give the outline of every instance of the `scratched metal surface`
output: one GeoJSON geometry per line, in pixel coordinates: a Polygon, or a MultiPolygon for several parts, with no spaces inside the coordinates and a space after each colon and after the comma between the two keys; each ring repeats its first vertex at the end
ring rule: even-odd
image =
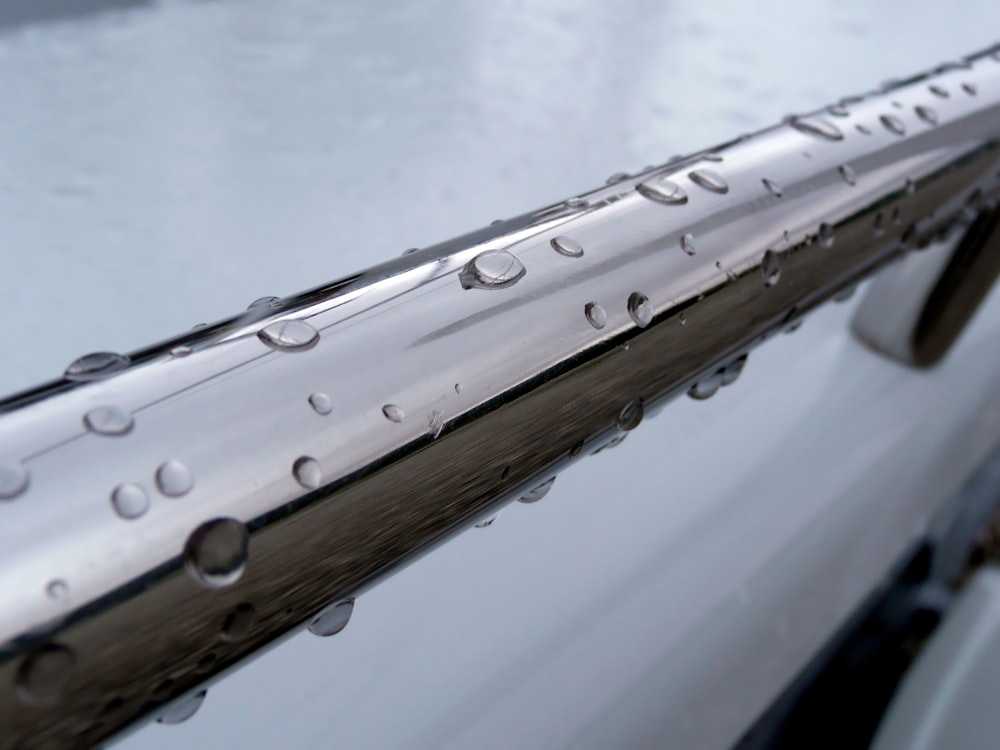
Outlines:
{"type": "MultiPolygon", "coordinates": [[[[987,1],[956,8],[930,3],[693,4],[689,3],[413,3],[401,9],[308,2],[94,2],[67,14],[63,3],[51,1],[0,10],[0,228],[0,290],[8,307],[0,333],[0,391],[9,392],[52,377],[80,353],[102,349],[127,351],[200,322],[222,318],[263,294],[288,294],[396,254],[563,197],[610,175],[708,144],[993,42],[999,13],[987,1]]],[[[644,615],[694,607],[698,591],[679,588],[661,570],[700,558],[678,540],[713,514],[668,519],[654,509],[663,498],[693,497],[718,516],[753,500],[755,463],[787,443],[806,412],[823,410],[804,381],[820,378],[843,404],[874,382],[899,391],[899,371],[841,340],[850,308],[840,306],[811,318],[807,336],[785,337],[756,358],[736,394],[704,404],[678,403],[616,450],[567,473],[547,504],[508,512],[490,530],[467,534],[363,597],[349,628],[336,640],[298,636],[213,688],[199,716],[180,726],[145,728],[123,744],[132,747],[173,747],[182,742],[230,747],[331,744],[347,747],[595,746],[633,726],[648,728],[648,693],[701,695],[697,657],[679,662],[676,650],[701,653],[690,621],[665,634],[642,628],[644,615]],[[737,457],[730,450],[747,423],[761,425],[758,451],[737,457]],[[619,498],[652,506],[640,520],[615,510],[619,498]],[[641,666],[644,659],[673,668],[675,682],[641,666]],[[693,465],[715,470],[716,477],[691,477],[693,465]],[[594,534],[628,524],[630,534],[594,534]]],[[[753,694],[685,712],[703,746],[723,746],[718,734],[697,733],[714,708],[737,719],[712,718],[730,729],[801,661],[809,642],[776,650],[753,694]]],[[[872,417],[874,429],[894,422],[897,440],[906,404],[934,394],[926,380],[872,417]]],[[[780,525],[780,518],[749,518],[737,531],[780,525]]],[[[975,382],[990,383],[985,364],[975,382]]]]}

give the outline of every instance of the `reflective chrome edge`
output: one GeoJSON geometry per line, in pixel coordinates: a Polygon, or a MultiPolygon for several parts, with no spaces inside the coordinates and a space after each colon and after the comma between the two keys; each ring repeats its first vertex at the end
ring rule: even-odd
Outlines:
{"type": "Polygon", "coordinates": [[[678,393],[704,398],[737,379],[750,349],[895,258],[961,229],[968,214],[1000,195],[1000,51],[988,51],[691,156],[613,180],[604,187],[289,298],[258,300],[246,313],[125,356],[106,353],[80,358],[64,377],[0,402],[1,559],[0,746],[93,744],[148,716],[180,721],[198,708],[204,683],[304,624],[323,635],[344,627],[354,596],[454,533],[491,517],[511,499],[540,500],[556,474],[579,458],[612,445],[678,393]]]}

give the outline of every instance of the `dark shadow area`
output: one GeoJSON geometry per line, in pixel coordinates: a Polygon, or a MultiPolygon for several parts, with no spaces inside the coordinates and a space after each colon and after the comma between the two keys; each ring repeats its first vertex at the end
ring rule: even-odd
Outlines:
{"type": "Polygon", "coordinates": [[[0,0],[0,34],[25,26],[60,21],[73,21],[104,13],[128,10],[144,7],[152,7],[154,0],[0,0]]]}

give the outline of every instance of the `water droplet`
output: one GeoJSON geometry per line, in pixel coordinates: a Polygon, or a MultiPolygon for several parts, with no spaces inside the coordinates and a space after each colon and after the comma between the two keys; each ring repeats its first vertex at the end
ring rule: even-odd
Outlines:
{"type": "Polygon", "coordinates": [[[726,386],[730,385],[738,379],[744,369],[747,359],[747,355],[743,354],[735,359],[724,367],[721,371],[721,385],[726,386]]]}
{"type": "Polygon", "coordinates": [[[763,282],[766,287],[770,287],[776,285],[780,279],[781,263],[780,254],[774,251],[769,249],[764,254],[761,265],[761,271],[763,282]]]}
{"type": "Polygon", "coordinates": [[[46,593],[49,598],[54,601],[63,601],[67,598],[69,591],[68,583],[61,579],[53,579],[46,585],[46,593]]]}
{"type": "Polygon", "coordinates": [[[624,172],[618,172],[613,174],[606,179],[605,184],[610,185],[618,183],[623,181],[629,178],[629,174],[624,172]]]}
{"type": "Polygon", "coordinates": [[[273,322],[258,331],[258,338],[269,347],[279,351],[303,351],[312,348],[317,342],[320,336],[318,331],[306,321],[293,319],[273,322]]]}
{"type": "Polygon", "coordinates": [[[838,171],[845,182],[852,186],[856,185],[857,181],[857,177],[856,173],[851,166],[846,164],[838,167],[838,171]]]}
{"type": "Polygon", "coordinates": [[[65,371],[64,376],[69,379],[80,380],[85,380],[103,377],[126,368],[130,361],[127,356],[111,352],[97,352],[82,356],[70,364],[65,371]]]}
{"type": "Polygon", "coordinates": [[[782,197],[782,190],[778,184],[774,181],[767,178],[763,178],[762,182],[766,189],[773,195],[778,198],[782,197]]]}
{"type": "MultiPolygon", "coordinates": [[[[402,255],[407,256],[419,252],[420,248],[414,247],[407,249],[403,251],[402,255]]],[[[490,223],[493,224],[500,223],[501,220],[496,220],[490,223]]]]}
{"type": "Polygon", "coordinates": [[[594,302],[590,302],[585,305],[585,315],[589,323],[596,329],[601,329],[606,325],[607,319],[607,314],[603,307],[594,302]]]}
{"type": "Polygon", "coordinates": [[[978,92],[977,87],[972,82],[967,82],[960,85],[964,92],[971,96],[975,96],[978,92]]]}
{"type": "Polygon", "coordinates": [[[397,423],[401,423],[405,417],[404,411],[398,406],[394,404],[387,404],[382,407],[382,411],[385,417],[391,421],[397,423]]]}
{"type": "Polygon", "coordinates": [[[494,524],[501,514],[502,513],[498,512],[497,513],[475,524],[475,528],[486,528],[494,524]]]}
{"type": "Polygon", "coordinates": [[[848,117],[850,113],[844,106],[839,104],[829,106],[827,111],[832,115],[839,117],[848,117]]]}
{"type": "Polygon", "coordinates": [[[938,116],[935,110],[929,107],[921,105],[915,106],[915,112],[920,119],[931,125],[938,125],[938,116]]]}
{"type": "Polygon", "coordinates": [[[191,347],[184,345],[180,345],[170,349],[169,353],[172,357],[177,358],[182,358],[187,356],[192,353],[191,347]]]}
{"type": "Polygon", "coordinates": [[[442,412],[434,409],[428,418],[428,433],[432,439],[437,439],[442,433],[444,426],[444,418],[442,412]]]}
{"type": "Polygon", "coordinates": [[[457,383],[454,385],[454,389],[456,393],[456,394],[460,394],[463,390],[463,387],[461,383],[457,383]]]}
{"type": "Polygon", "coordinates": [[[835,239],[833,227],[829,224],[824,222],[820,226],[818,232],[818,236],[821,247],[828,248],[834,244],[834,239],[835,239]]]}
{"type": "Polygon", "coordinates": [[[324,609],[311,620],[308,626],[308,630],[315,635],[323,637],[329,637],[342,631],[347,625],[352,615],[354,607],[354,599],[349,599],[334,604],[324,609]]]}
{"type": "Polygon", "coordinates": [[[330,414],[333,409],[333,402],[331,397],[327,394],[323,392],[314,392],[308,397],[308,401],[313,410],[318,414],[324,416],[330,414]]]}
{"type": "Polygon", "coordinates": [[[659,177],[637,184],[636,191],[642,196],[650,200],[667,205],[682,205],[687,203],[688,199],[687,195],[680,186],[665,177],[659,177]]]}
{"type": "Polygon", "coordinates": [[[501,481],[507,481],[510,475],[510,465],[504,467],[501,476],[501,481]]]}
{"type": "Polygon", "coordinates": [[[642,399],[635,399],[626,405],[619,414],[616,423],[619,430],[626,432],[630,431],[638,427],[642,420],[644,415],[644,403],[642,399]]]}
{"type": "Polygon", "coordinates": [[[260,307],[278,307],[281,303],[281,298],[274,296],[263,296],[251,302],[247,309],[249,310],[260,307]]]}
{"type": "Polygon", "coordinates": [[[854,295],[857,289],[857,285],[854,284],[837,293],[833,298],[835,302],[845,302],[851,299],[854,295]]]}
{"type": "Polygon", "coordinates": [[[578,197],[568,198],[564,203],[564,205],[569,208],[579,209],[587,207],[588,203],[586,200],[578,197]]]}
{"type": "Polygon", "coordinates": [[[226,617],[223,623],[221,636],[224,641],[231,642],[242,640],[250,634],[257,622],[257,612],[251,603],[240,603],[226,617]]]}
{"type": "Polygon", "coordinates": [[[169,497],[181,497],[193,488],[193,475],[186,465],[174,458],[163,463],[157,468],[155,476],[156,483],[161,493],[169,497]]]}
{"type": "Polygon", "coordinates": [[[906,131],[905,126],[902,120],[894,115],[887,114],[879,116],[880,121],[885,128],[891,132],[898,135],[904,135],[906,131]]]}
{"type": "Polygon", "coordinates": [[[184,551],[185,566],[191,576],[199,583],[208,588],[222,588],[237,582],[244,572],[247,562],[249,536],[244,524],[232,518],[217,518],[204,523],[191,534],[186,543],[184,551]]]}
{"type": "Polygon", "coordinates": [[[647,297],[643,294],[639,292],[633,292],[628,299],[627,307],[630,315],[636,324],[640,327],[646,327],[651,322],[653,314],[652,306],[647,297]]]}
{"type": "Polygon", "coordinates": [[[480,288],[485,289],[497,289],[509,287],[521,279],[526,274],[526,269],[519,259],[507,250],[487,250],[477,256],[465,266],[458,276],[464,289],[480,288]]]}
{"type": "Polygon", "coordinates": [[[856,123],[855,127],[858,132],[864,135],[871,135],[872,131],[865,125],[861,123],[856,123]]]}
{"type": "Polygon", "coordinates": [[[22,463],[6,462],[0,462],[0,499],[6,500],[15,498],[21,494],[27,489],[30,477],[27,469],[22,463]]]}
{"type": "Polygon", "coordinates": [[[680,241],[681,248],[688,256],[694,256],[696,252],[695,241],[694,235],[690,233],[687,233],[681,236],[680,241]]]}
{"type": "Polygon", "coordinates": [[[207,323],[202,322],[194,325],[191,330],[198,330],[207,327],[207,323]]]}
{"type": "Polygon", "coordinates": [[[584,251],[580,243],[570,238],[563,236],[553,238],[550,243],[553,249],[564,256],[576,258],[583,256],[584,251]]]}
{"type": "Polygon", "coordinates": [[[700,157],[707,161],[714,162],[723,162],[723,157],[719,154],[711,152],[704,154],[700,157]]]}
{"type": "Polygon", "coordinates": [[[875,215],[873,222],[873,231],[875,236],[880,236],[884,234],[883,219],[884,219],[883,214],[880,212],[875,215]]]}
{"type": "Polygon", "coordinates": [[[688,394],[691,398],[698,400],[704,400],[714,396],[722,385],[723,369],[720,368],[713,374],[697,382],[689,389],[688,394]]]}
{"type": "Polygon", "coordinates": [[[122,518],[130,520],[137,518],[145,514],[149,506],[148,496],[143,487],[135,483],[128,482],[117,485],[112,492],[110,497],[113,509],[122,518]]]}
{"type": "Polygon", "coordinates": [[[685,313],[681,312],[678,317],[680,327],[681,326],[686,326],[687,322],[687,317],[685,313]]]}
{"type": "Polygon", "coordinates": [[[549,492],[556,481],[556,477],[551,477],[535,487],[517,500],[522,503],[529,504],[536,503],[545,497],[549,492]]]}
{"type": "Polygon", "coordinates": [[[56,702],[71,678],[75,665],[76,659],[72,650],[61,644],[48,643],[42,646],[27,656],[17,670],[17,692],[23,702],[32,705],[50,705],[56,702]]]}
{"type": "Polygon", "coordinates": [[[724,178],[715,171],[707,169],[699,169],[688,173],[688,177],[696,184],[705,189],[720,194],[728,193],[729,187],[724,178]]]}
{"type": "Polygon", "coordinates": [[[901,102],[897,101],[892,101],[891,104],[894,107],[898,109],[904,109],[904,105],[901,102]]]}
{"type": "Polygon", "coordinates": [[[83,418],[84,425],[88,431],[99,435],[114,436],[124,435],[132,430],[134,423],[131,414],[115,406],[99,406],[87,412],[83,418]]]}
{"type": "Polygon", "coordinates": [[[715,265],[717,269],[724,272],[729,282],[735,282],[737,278],[736,274],[729,268],[724,268],[721,261],[716,261],[715,265]]]}
{"type": "Polygon", "coordinates": [[[829,140],[838,141],[843,139],[843,134],[838,127],[831,123],[820,118],[810,117],[793,117],[790,121],[791,126],[802,133],[820,137],[829,140]]]}
{"type": "Polygon", "coordinates": [[[917,188],[915,181],[913,179],[907,178],[904,184],[904,189],[906,194],[911,195],[915,193],[917,188]]]}
{"type": "Polygon", "coordinates": [[[162,724],[171,725],[179,724],[193,717],[199,710],[207,694],[207,690],[203,689],[182,698],[171,705],[157,718],[157,722],[162,724]]]}
{"type": "Polygon", "coordinates": [[[929,85],[929,91],[936,96],[940,98],[950,98],[950,93],[944,87],[937,85],[929,85]]]}
{"type": "Polygon", "coordinates": [[[301,456],[293,463],[292,472],[295,479],[304,489],[316,489],[322,484],[322,470],[318,461],[310,456],[301,456]]]}

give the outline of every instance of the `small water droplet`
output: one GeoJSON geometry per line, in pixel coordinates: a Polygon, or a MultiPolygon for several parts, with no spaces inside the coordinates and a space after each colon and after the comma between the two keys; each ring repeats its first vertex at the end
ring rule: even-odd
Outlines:
{"type": "Polygon", "coordinates": [[[265,344],[278,351],[304,351],[314,347],[321,335],[312,325],[305,321],[292,319],[273,322],[258,331],[258,338],[265,344]]]}
{"type": "Polygon", "coordinates": [[[318,461],[310,456],[301,456],[293,463],[292,472],[295,479],[303,488],[312,490],[318,488],[322,482],[322,470],[318,461]]]}
{"type": "Polygon", "coordinates": [[[721,369],[721,385],[726,386],[730,385],[736,381],[743,372],[748,356],[744,354],[738,357],[721,369]]]}
{"type": "Polygon", "coordinates": [[[967,82],[960,85],[964,92],[971,96],[975,96],[978,92],[977,87],[972,82],[967,82]]]}
{"type": "Polygon", "coordinates": [[[498,512],[493,515],[475,524],[475,528],[486,528],[494,524],[501,514],[502,513],[498,512]]]}
{"type": "Polygon", "coordinates": [[[382,407],[382,412],[385,417],[391,421],[397,423],[401,423],[405,417],[404,411],[398,406],[394,404],[387,404],[382,407]]]}
{"type": "Polygon", "coordinates": [[[861,123],[856,123],[855,127],[858,132],[864,135],[871,135],[872,131],[865,125],[861,123]]]}
{"type": "Polygon", "coordinates": [[[665,177],[659,177],[640,183],[635,188],[638,193],[649,200],[668,205],[682,205],[687,203],[688,199],[687,195],[680,186],[665,177]]]}
{"type": "Polygon", "coordinates": [[[46,593],[49,598],[54,601],[63,601],[68,597],[69,589],[68,584],[63,579],[53,579],[46,585],[46,593]]]}
{"type": "Polygon", "coordinates": [[[127,434],[132,430],[134,423],[131,414],[115,406],[99,406],[88,411],[83,418],[83,422],[87,430],[98,435],[113,436],[119,436],[127,434]]]}
{"type": "MultiPolygon", "coordinates": [[[[402,256],[407,256],[419,252],[420,248],[415,247],[411,247],[403,251],[402,256]]],[[[500,220],[496,220],[490,223],[493,224],[500,223],[500,220]]]]}
{"type": "Polygon", "coordinates": [[[432,439],[437,439],[442,433],[444,426],[444,418],[442,412],[434,409],[428,418],[428,433],[432,439]]]}
{"type": "Polygon", "coordinates": [[[929,107],[921,105],[917,105],[914,110],[918,117],[925,122],[931,125],[938,125],[938,117],[936,111],[929,107]]]}
{"type": "Polygon", "coordinates": [[[763,178],[762,183],[771,194],[778,198],[782,197],[782,190],[778,184],[774,181],[768,178],[763,178]]]}
{"type": "Polygon", "coordinates": [[[569,257],[578,258],[583,256],[584,251],[580,243],[568,237],[560,236],[552,239],[550,243],[552,248],[562,255],[569,257]]]}
{"type": "Polygon", "coordinates": [[[790,121],[791,126],[800,132],[829,140],[838,141],[843,139],[843,134],[839,128],[833,124],[820,118],[812,117],[793,117],[790,121]]]}
{"type": "Polygon", "coordinates": [[[567,208],[579,209],[587,207],[588,203],[586,200],[578,197],[574,197],[566,200],[564,204],[567,208]]]}
{"type": "Polygon", "coordinates": [[[202,322],[194,325],[191,330],[198,330],[207,327],[207,323],[202,322]]]}
{"type": "Polygon", "coordinates": [[[327,394],[323,392],[313,392],[308,398],[308,402],[312,408],[317,414],[325,416],[330,414],[333,409],[333,402],[331,397],[327,394]]]}
{"type": "Polygon", "coordinates": [[[245,639],[251,632],[257,623],[257,612],[251,603],[240,603],[224,619],[221,636],[224,641],[233,642],[245,639]]]}
{"type": "Polygon", "coordinates": [[[723,371],[720,367],[716,372],[694,384],[688,391],[688,395],[695,400],[705,400],[715,395],[718,391],[722,384],[723,371]]]}
{"type": "Polygon", "coordinates": [[[180,345],[170,349],[169,353],[172,357],[177,358],[182,358],[187,356],[192,353],[191,347],[184,345],[180,345]]]}
{"type": "Polygon", "coordinates": [[[463,385],[460,383],[456,383],[454,386],[454,391],[455,389],[456,394],[460,394],[463,390],[463,385]]]}
{"type": "Polygon", "coordinates": [[[536,503],[545,497],[549,492],[556,481],[556,477],[551,477],[535,487],[517,500],[522,503],[529,504],[536,503]]]}
{"type": "Polygon", "coordinates": [[[728,192],[729,186],[723,177],[715,171],[707,169],[698,169],[688,173],[688,177],[696,184],[705,189],[720,194],[724,194],[728,192]]]}
{"type": "Polygon", "coordinates": [[[717,269],[724,272],[729,282],[735,282],[737,278],[736,274],[729,268],[724,267],[721,261],[716,261],[715,265],[717,269]]]}
{"type": "Polygon", "coordinates": [[[855,170],[849,165],[845,164],[838,167],[838,171],[845,182],[852,186],[856,185],[857,181],[857,176],[855,170]]]}
{"type": "Polygon", "coordinates": [[[714,162],[723,162],[723,157],[719,154],[712,152],[704,154],[700,157],[707,161],[714,162]]]}
{"type": "Polygon", "coordinates": [[[623,172],[618,172],[613,174],[606,179],[605,184],[610,185],[618,183],[623,181],[629,178],[630,174],[623,172]]]}
{"type": "Polygon", "coordinates": [[[161,493],[169,497],[179,497],[189,492],[193,486],[193,475],[186,465],[174,458],[163,463],[157,468],[155,476],[156,483],[161,493]]]}
{"type": "Polygon", "coordinates": [[[839,104],[829,106],[827,111],[832,115],[839,117],[847,117],[851,114],[844,106],[839,104]]]}
{"type": "Polygon", "coordinates": [[[681,236],[680,241],[681,248],[688,256],[694,256],[696,252],[695,241],[694,235],[690,233],[687,233],[681,236]]]}
{"type": "Polygon", "coordinates": [[[24,492],[28,487],[30,476],[26,467],[20,463],[0,461],[0,499],[7,500],[15,498],[24,492]]]}
{"type": "Polygon", "coordinates": [[[278,307],[281,303],[281,298],[274,296],[263,296],[251,302],[247,309],[249,310],[260,307],[278,307]]]}
{"type": "Polygon", "coordinates": [[[873,222],[873,231],[875,236],[882,236],[884,233],[883,221],[884,219],[883,214],[880,212],[875,215],[873,222]]]}
{"type": "Polygon", "coordinates": [[[768,249],[764,254],[761,265],[761,271],[763,282],[766,287],[770,287],[776,285],[780,279],[781,265],[781,261],[780,254],[773,250],[768,249]]]}
{"type": "Polygon", "coordinates": [[[501,481],[507,481],[510,475],[510,465],[505,466],[501,474],[501,481]]]}
{"type": "Polygon", "coordinates": [[[71,678],[76,660],[72,649],[60,644],[50,643],[40,647],[26,657],[19,666],[17,674],[17,692],[22,701],[28,704],[39,706],[55,703],[71,678]]]}
{"type": "Polygon", "coordinates": [[[619,414],[616,423],[619,430],[626,432],[633,430],[641,424],[644,414],[644,401],[641,399],[635,399],[626,405],[619,414]]]}
{"type": "Polygon", "coordinates": [[[939,85],[929,85],[929,91],[936,96],[940,98],[949,98],[950,94],[947,89],[939,85]]]}
{"type": "Polygon", "coordinates": [[[828,248],[834,244],[835,239],[833,226],[825,222],[820,225],[818,232],[818,236],[821,247],[828,248]]]}
{"type": "Polygon", "coordinates": [[[479,288],[484,289],[497,289],[506,288],[516,283],[525,275],[526,269],[519,259],[507,250],[487,250],[478,255],[466,265],[459,275],[460,282],[465,289],[479,288]]]}
{"type": "Polygon", "coordinates": [[[681,312],[678,317],[680,327],[681,326],[686,326],[687,322],[687,317],[685,313],[681,312]]]}
{"type": "Polygon", "coordinates": [[[135,483],[127,482],[118,485],[112,492],[110,498],[112,506],[117,515],[124,519],[131,520],[139,517],[147,512],[149,505],[148,495],[143,487],[135,483]]]}
{"type": "Polygon", "coordinates": [[[607,314],[604,308],[595,302],[590,302],[586,304],[584,309],[587,320],[595,329],[601,329],[606,325],[607,319],[607,314]]]}
{"type": "Polygon", "coordinates": [[[630,315],[636,324],[640,327],[646,327],[651,322],[653,315],[653,311],[652,306],[647,297],[643,294],[639,292],[634,292],[628,297],[627,307],[630,315]]]}
{"type": "Polygon", "coordinates": [[[880,121],[885,128],[896,135],[904,135],[906,131],[905,126],[902,120],[894,115],[888,114],[879,116],[880,121]]]}
{"type": "Polygon", "coordinates": [[[126,368],[130,361],[126,355],[110,352],[97,352],[82,356],[70,364],[64,372],[64,377],[75,380],[85,380],[103,377],[126,368]]]}
{"type": "Polygon", "coordinates": [[[354,610],[354,599],[349,599],[334,604],[324,609],[311,620],[308,626],[309,632],[317,636],[328,637],[341,632],[348,624],[354,610]]]}
{"type": "Polygon", "coordinates": [[[904,184],[904,189],[906,194],[911,195],[915,193],[917,188],[915,181],[913,179],[907,178],[904,184]]]}
{"type": "Polygon", "coordinates": [[[179,724],[193,717],[199,710],[207,694],[207,690],[203,689],[182,698],[171,705],[157,718],[157,722],[162,724],[171,725],[179,724]]]}
{"type": "Polygon", "coordinates": [[[184,551],[185,566],[190,575],[200,584],[208,588],[222,588],[235,583],[243,575],[247,562],[249,536],[244,524],[232,518],[219,518],[205,522],[196,529],[187,540],[184,551]]]}
{"type": "Polygon", "coordinates": [[[898,109],[902,109],[905,107],[904,106],[901,102],[893,100],[891,103],[892,106],[898,109]]]}

